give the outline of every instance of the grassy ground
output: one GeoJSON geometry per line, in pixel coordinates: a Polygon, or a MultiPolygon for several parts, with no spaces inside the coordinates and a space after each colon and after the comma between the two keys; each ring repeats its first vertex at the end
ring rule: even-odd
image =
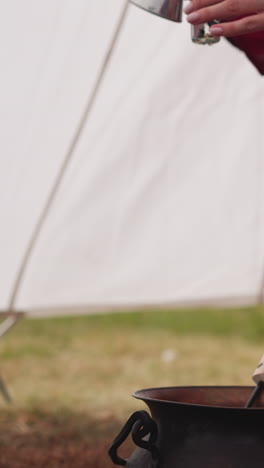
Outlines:
{"type": "MultiPolygon", "coordinates": [[[[262,309],[252,308],[240,310],[197,310],[146,312],[131,314],[113,314],[106,316],[64,318],[41,320],[25,320],[0,343],[1,375],[5,378],[15,403],[8,408],[0,398],[1,416],[0,427],[5,428],[0,437],[0,447],[15,446],[21,455],[26,446],[44,447],[53,440],[57,448],[59,440],[71,440],[78,446],[95,440],[104,440],[112,438],[131,412],[144,406],[129,395],[136,389],[157,386],[251,384],[250,376],[258,360],[264,351],[264,313],[262,309]]],[[[2,465],[0,456],[0,467],[9,467],[7,459],[2,465]]],[[[24,466],[22,462],[18,465],[13,462],[10,466],[24,466]]],[[[57,461],[53,466],[64,466],[57,461]]],[[[20,458],[15,451],[15,460],[20,458]]]]}

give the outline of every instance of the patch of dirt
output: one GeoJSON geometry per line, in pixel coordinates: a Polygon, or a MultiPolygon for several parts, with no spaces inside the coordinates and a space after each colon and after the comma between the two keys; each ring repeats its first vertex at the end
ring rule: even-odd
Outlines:
{"type": "MultiPolygon", "coordinates": [[[[0,468],[108,468],[113,468],[114,466],[108,456],[108,450],[112,441],[122,427],[122,422],[109,417],[97,419],[84,414],[65,413],[56,414],[43,413],[39,414],[4,414],[0,421],[0,468]]],[[[128,456],[132,449],[132,443],[127,443],[120,456],[128,456]]]]}
{"type": "Polygon", "coordinates": [[[24,446],[16,447],[7,447],[1,449],[0,464],[0,468],[29,468],[33,467],[44,468],[57,468],[61,467],[66,468],[111,468],[114,466],[107,456],[107,452],[109,444],[97,441],[97,444],[81,443],[77,443],[71,440],[65,440],[52,441],[47,447],[30,447],[30,439],[24,446]]]}

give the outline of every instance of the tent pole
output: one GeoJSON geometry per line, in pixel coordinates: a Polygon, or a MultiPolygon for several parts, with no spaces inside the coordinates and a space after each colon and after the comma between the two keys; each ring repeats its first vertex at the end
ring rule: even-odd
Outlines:
{"type": "Polygon", "coordinates": [[[1,392],[4,399],[6,403],[11,404],[13,400],[12,399],[4,381],[2,377],[0,375],[0,392],[1,392]]]}
{"type": "Polygon", "coordinates": [[[24,312],[21,312],[17,311],[15,312],[7,315],[7,316],[4,320],[0,325],[0,339],[5,335],[25,316],[24,312]]]}
{"type": "Polygon", "coordinates": [[[263,307],[264,305],[264,272],[262,277],[260,291],[258,298],[258,302],[257,302],[260,307],[263,307]]]}
{"type": "MultiPolygon", "coordinates": [[[[0,325],[0,340],[4,336],[23,318],[25,314],[22,312],[17,311],[12,314],[8,314],[7,316],[0,325]]],[[[12,399],[5,383],[4,379],[0,375],[0,391],[6,403],[12,403],[12,399]]]]}

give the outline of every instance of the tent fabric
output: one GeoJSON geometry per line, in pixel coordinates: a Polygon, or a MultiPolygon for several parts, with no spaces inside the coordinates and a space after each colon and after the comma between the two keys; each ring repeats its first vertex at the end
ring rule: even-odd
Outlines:
{"type": "MultiPolygon", "coordinates": [[[[87,121],[73,158],[28,264],[15,306],[17,310],[31,311],[64,309],[101,310],[159,305],[224,301],[228,304],[256,302],[262,290],[264,266],[264,175],[263,166],[264,82],[249,61],[225,40],[212,48],[191,44],[189,24],[173,24],[131,5],[92,113],[87,121]]],[[[0,19],[0,43],[1,65],[0,111],[1,115],[0,198],[0,310],[7,309],[17,273],[31,235],[53,185],[85,106],[94,86],[124,5],[122,0],[91,2],[84,0],[48,0],[41,4],[32,0],[9,0],[0,19]]]]}

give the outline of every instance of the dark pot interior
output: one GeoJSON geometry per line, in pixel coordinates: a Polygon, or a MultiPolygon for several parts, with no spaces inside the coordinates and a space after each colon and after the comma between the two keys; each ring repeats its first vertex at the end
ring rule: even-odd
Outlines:
{"type": "MultiPolygon", "coordinates": [[[[157,388],[146,389],[137,391],[133,395],[135,398],[143,400],[147,403],[156,401],[168,403],[217,407],[236,408],[244,408],[244,407],[254,388],[255,387],[248,387],[230,386],[228,387],[206,386],[200,387],[179,387],[157,388]]],[[[262,391],[256,400],[252,409],[257,408],[264,408],[264,391],[262,391]]]]}

